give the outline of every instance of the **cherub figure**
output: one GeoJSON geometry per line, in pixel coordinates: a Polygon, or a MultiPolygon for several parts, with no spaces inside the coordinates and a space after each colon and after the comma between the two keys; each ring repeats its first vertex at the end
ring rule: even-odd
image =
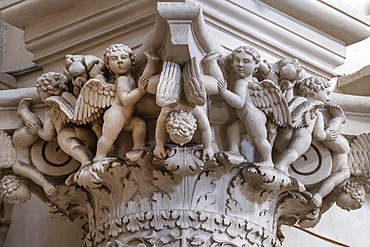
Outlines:
{"type": "Polygon", "coordinates": [[[273,167],[273,164],[271,155],[272,147],[267,138],[267,128],[266,130],[267,115],[272,117],[273,121],[279,125],[287,125],[290,121],[288,110],[286,102],[278,87],[271,80],[265,80],[259,83],[252,75],[257,71],[260,60],[260,56],[256,50],[252,47],[246,46],[242,46],[235,49],[230,55],[229,60],[232,64],[236,79],[231,90],[227,89],[227,81],[219,78],[218,82],[219,94],[223,97],[228,104],[235,108],[239,119],[228,127],[228,132],[229,150],[234,153],[239,153],[240,137],[244,127],[257,151],[261,158],[260,162],[254,163],[259,166],[264,166],[273,167]]]}
{"type": "Polygon", "coordinates": [[[156,145],[154,151],[154,155],[159,158],[163,159],[167,157],[167,153],[164,146],[166,135],[166,121],[167,123],[167,131],[173,141],[178,144],[183,145],[191,140],[196,129],[198,126],[201,134],[201,141],[203,145],[202,160],[213,160],[214,153],[211,146],[211,141],[212,135],[210,126],[204,107],[206,100],[206,93],[204,85],[199,79],[199,72],[194,58],[186,62],[183,72],[177,63],[170,61],[165,61],[157,88],[157,93],[156,95],[157,103],[161,108],[160,114],[157,120],[155,135],[156,145]],[[181,72],[183,73],[181,77],[181,72]]]}
{"type": "Polygon", "coordinates": [[[310,105],[316,106],[310,111],[299,111],[309,115],[309,117],[305,116],[305,126],[292,130],[292,137],[287,147],[279,156],[275,162],[275,167],[287,173],[288,167],[302,155],[307,151],[313,139],[319,141],[327,147],[331,152],[333,165],[331,175],[325,179],[314,195],[312,200],[319,208],[322,203],[322,198],[329,194],[335,187],[350,177],[350,173],[347,158],[349,150],[349,144],[346,138],[339,133],[341,125],[345,123],[345,117],[343,112],[339,106],[333,105],[328,103],[329,99],[327,95],[331,94],[328,90],[330,84],[326,79],[318,77],[306,77],[295,84],[295,95],[304,97],[308,100],[300,104],[297,108],[304,108],[310,105]],[[322,105],[320,107],[320,101],[322,105]]]}
{"type": "Polygon", "coordinates": [[[27,132],[32,135],[37,136],[46,141],[51,141],[56,138],[61,149],[67,154],[71,156],[76,160],[80,162],[82,167],[92,164],[92,154],[90,150],[94,147],[95,136],[91,131],[81,126],[77,126],[70,121],[66,116],[61,114],[60,108],[55,108],[52,101],[48,101],[52,97],[59,97],[67,91],[67,79],[63,74],[52,72],[48,72],[39,77],[36,82],[36,87],[42,101],[52,106],[45,113],[44,121],[42,121],[28,109],[27,105],[22,102],[20,104],[21,109],[19,113],[26,125],[27,132]]]}
{"type": "MultiPolygon", "coordinates": [[[[0,181],[0,189],[1,191],[0,196],[5,202],[13,204],[14,203],[18,204],[22,203],[26,201],[30,198],[31,194],[29,188],[17,177],[12,174],[7,174],[3,171],[6,169],[11,169],[14,174],[17,174],[30,179],[36,184],[42,187],[47,196],[51,196],[55,195],[57,191],[54,185],[49,182],[42,173],[38,171],[35,167],[18,159],[17,152],[17,147],[13,147],[12,141],[6,133],[1,131],[0,134],[0,139],[2,150],[0,157],[0,165],[1,173],[2,177],[0,181]]],[[[23,135],[23,141],[27,142],[27,135],[23,135]]],[[[16,135],[18,134],[16,133],[12,136],[16,135]]],[[[19,136],[14,137],[19,138],[19,136]]]]}
{"type": "Polygon", "coordinates": [[[102,135],[98,140],[96,156],[95,155],[94,161],[101,161],[106,159],[110,160],[115,158],[107,157],[109,149],[112,147],[118,136],[123,129],[127,131],[132,131],[133,145],[133,150],[145,149],[146,131],[146,122],[137,116],[133,115],[135,108],[135,104],[144,96],[148,82],[148,78],[144,76],[139,78],[138,87],[136,87],[135,82],[131,74],[135,61],[135,57],[132,51],[129,47],[122,44],[115,44],[107,48],[104,54],[104,60],[107,68],[115,75],[116,95],[112,101],[111,105],[106,111],[103,116],[104,120],[102,130],[102,135]]]}

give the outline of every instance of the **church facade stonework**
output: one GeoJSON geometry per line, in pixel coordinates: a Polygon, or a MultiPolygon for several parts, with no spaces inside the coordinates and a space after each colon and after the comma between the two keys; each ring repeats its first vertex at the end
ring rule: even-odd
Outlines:
{"type": "MultiPolygon", "coordinates": [[[[5,209],[27,201],[34,192],[47,206],[51,217],[71,221],[79,218],[83,220],[83,246],[282,246],[284,238],[280,227],[284,225],[298,225],[304,228],[314,227],[334,204],[347,211],[361,209],[369,192],[370,132],[347,133],[343,130],[348,123],[345,106],[340,105],[331,86],[332,68],[305,63],[308,55],[303,53],[302,58],[281,55],[274,63],[261,42],[251,40],[228,50],[208,29],[209,17],[204,14],[201,3],[186,2],[157,2],[154,26],[146,39],[136,46],[115,40],[107,35],[106,47],[91,53],[64,53],[62,61],[39,51],[35,40],[29,39],[29,47],[35,49],[35,60],[45,67],[27,92],[5,98],[6,104],[17,106],[14,110],[20,125],[14,129],[3,127],[0,133],[1,160],[0,198],[5,209]]],[[[325,60],[324,54],[319,59],[325,60]]]]}

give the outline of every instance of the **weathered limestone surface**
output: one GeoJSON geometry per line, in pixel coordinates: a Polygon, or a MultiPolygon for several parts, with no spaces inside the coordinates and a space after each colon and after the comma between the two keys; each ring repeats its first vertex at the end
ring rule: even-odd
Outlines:
{"type": "Polygon", "coordinates": [[[368,123],[369,105],[368,97],[334,94],[329,96],[329,80],[334,74],[334,69],[343,62],[345,46],[367,37],[369,33],[368,20],[335,3],[307,1],[304,8],[296,3],[276,3],[272,1],[236,1],[191,1],[190,2],[116,1],[52,1],[46,4],[42,1],[5,1],[0,4],[4,20],[25,30],[26,47],[35,55],[34,61],[46,71],[61,71],[44,73],[36,80],[36,87],[0,91],[1,137],[1,164],[2,172],[0,198],[9,212],[2,225],[7,233],[13,204],[25,203],[34,194],[47,205],[50,215],[57,219],[81,220],[84,246],[281,246],[283,238],[280,226],[297,224],[305,228],[315,226],[334,203],[347,211],[362,207],[369,186],[368,179],[370,136],[370,123],[358,128],[357,123],[368,123]],[[353,27],[344,32],[331,31],[349,22],[353,27]],[[315,11],[322,8],[326,18],[323,25],[315,11]]]}

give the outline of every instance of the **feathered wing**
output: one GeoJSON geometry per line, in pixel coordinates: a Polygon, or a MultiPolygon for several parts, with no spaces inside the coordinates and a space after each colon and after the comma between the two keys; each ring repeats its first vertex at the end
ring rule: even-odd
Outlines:
{"type": "Polygon", "coordinates": [[[65,123],[73,123],[74,121],[73,117],[74,115],[74,106],[66,98],[59,96],[49,96],[45,101],[46,105],[47,104],[53,109],[56,116],[59,121],[64,124],[65,123]]]}
{"type": "Polygon", "coordinates": [[[271,118],[273,122],[280,126],[284,126],[291,125],[291,119],[290,114],[286,100],[278,87],[270,80],[264,80],[260,82],[250,82],[248,86],[249,92],[253,103],[256,107],[265,112],[265,114],[271,118]]]}
{"type": "Polygon", "coordinates": [[[160,75],[159,82],[157,86],[156,99],[156,103],[161,107],[174,105],[178,103],[180,98],[181,90],[181,82],[180,84],[181,76],[181,71],[180,67],[177,63],[170,61],[166,61],[163,65],[163,69],[160,75]]]}
{"type": "Polygon", "coordinates": [[[183,85],[185,97],[187,102],[193,105],[203,106],[206,102],[206,94],[205,87],[203,83],[199,78],[200,78],[199,71],[197,66],[195,57],[194,57],[186,63],[184,68],[183,75],[183,85]]]}
{"type": "Polygon", "coordinates": [[[113,84],[107,83],[103,81],[95,79],[90,79],[82,88],[77,100],[76,104],[73,118],[75,122],[85,124],[93,121],[97,119],[101,115],[103,111],[111,105],[115,97],[116,93],[116,86],[113,84]]]}
{"type": "Polygon", "coordinates": [[[313,100],[307,100],[306,98],[302,97],[294,97],[288,104],[292,122],[291,127],[296,128],[308,128],[312,120],[316,117],[319,110],[319,109],[324,107],[324,103],[319,101],[313,100]]]}
{"type": "Polygon", "coordinates": [[[365,133],[359,135],[354,138],[350,145],[351,148],[348,154],[348,164],[351,172],[351,176],[355,177],[357,181],[361,183],[364,186],[366,193],[370,193],[370,133],[365,133]]]}

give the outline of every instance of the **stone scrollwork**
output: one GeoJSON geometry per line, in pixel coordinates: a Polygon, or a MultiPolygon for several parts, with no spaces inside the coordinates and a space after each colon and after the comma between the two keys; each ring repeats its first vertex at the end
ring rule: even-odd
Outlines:
{"type": "Polygon", "coordinates": [[[313,227],[334,202],[348,211],[362,206],[365,193],[369,193],[370,140],[369,133],[354,137],[344,136],[339,129],[346,121],[342,109],[328,101],[329,84],[326,79],[307,75],[297,59],[284,58],[274,63],[263,61],[255,48],[245,45],[228,52],[215,42],[207,32],[200,7],[190,2],[180,3],[159,3],[157,22],[152,34],[142,46],[134,51],[124,44],[113,44],[107,48],[102,58],[90,55],[67,55],[63,73],[47,72],[37,79],[36,87],[42,101],[47,107],[42,118],[35,114],[31,99],[20,101],[18,114],[25,124],[10,137],[4,132],[0,133],[2,149],[0,164],[4,174],[1,180],[0,198],[8,204],[24,202],[30,195],[29,187],[40,186],[44,189],[42,196],[49,207],[50,214],[55,218],[84,219],[84,246],[276,246],[281,246],[280,226],[298,224],[304,227],[313,227]],[[12,174],[32,180],[19,192],[23,198],[10,200],[7,194],[17,191],[16,185],[12,190],[5,188],[9,183],[1,181],[12,174]],[[211,114],[223,115],[216,124],[211,114]],[[184,13],[174,11],[183,7],[184,13]]]}

